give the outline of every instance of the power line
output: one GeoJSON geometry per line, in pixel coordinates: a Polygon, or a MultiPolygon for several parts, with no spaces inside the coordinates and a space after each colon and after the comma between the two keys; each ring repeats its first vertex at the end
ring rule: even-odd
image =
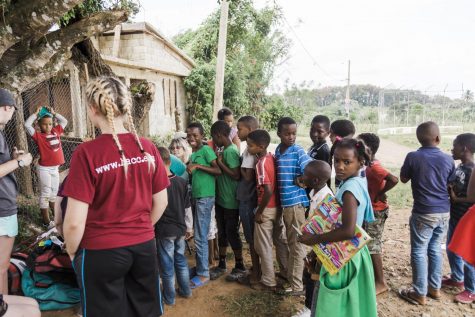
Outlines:
{"type": "MultiPolygon", "coordinates": [[[[336,81],[345,81],[343,80],[337,79],[328,73],[318,62],[306,47],[305,45],[289,22],[285,16],[284,12],[282,10],[282,15],[283,19],[303,49],[307,55],[312,61],[313,62],[313,66],[317,66],[320,71],[325,75],[330,78],[336,81]]],[[[273,2],[277,5],[277,0],[273,2]]]]}

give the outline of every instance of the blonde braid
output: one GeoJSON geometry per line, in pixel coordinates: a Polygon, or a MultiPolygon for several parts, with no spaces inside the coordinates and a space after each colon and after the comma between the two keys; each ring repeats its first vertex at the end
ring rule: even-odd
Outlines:
{"type": "Polygon", "coordinates": [[[125,156],[125,154],[116,132],[114,123],[115,113],[114,108],[117,108],[113,102],[108,98],[104,98],[104,104],[109,124],[112,130],[112,135],[113,139],[117,146],[119,150],[119,153],[123,162],[124,171],[127,178],[128,165],[127,160],[125,156]]]}
{"type": "Polygon", "coordinates": [[[123,149],[115,130],[114,120],[116,113],[120,113],[120,112],[117,106],[112,100],[111,96],[113,93],[110,84],[109,78],[102,77],[88,83],[86,90],[86,95],[90,103],[94,103],[98,107],[100,112],[104,114],[107,118],[110,126],[112,130],[112,135],[113,139],[119,150],[119,153],[123,162],[124,172],[127,177],[128,165],[127,160],[123,149]]]}
{"type": "Polygon", "coordinates": [[[155,171],[156,166],[155,163],[154,159],[150,153],[146,152],[145,153],[143,146],[141,142],[134,124],[130,105],[126,105],[124,110],[125,110],[127,116],[129,127],[134,135],[136,139],[136,141],[139,147],[141,152],[144,154],[147,159],[148,167],[148,171],[155,171]]]}

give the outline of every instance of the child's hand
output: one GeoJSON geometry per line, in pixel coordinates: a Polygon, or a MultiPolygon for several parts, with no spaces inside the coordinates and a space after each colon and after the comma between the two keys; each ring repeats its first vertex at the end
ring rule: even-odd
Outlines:
{"type": "Polygon", "coordinates": [[[304,231],[303,235],[299,235],[297,240],[301,243],[307,245],[311,246],[315,244],[316,244],[315,239],[315,235],[305,232],[304,231]]]}
{"type": "Polygon", "coordinates": [[[52,108],[50,108],[50,112],[54,117],[56,113],[54,109],[52,108]]]}
{"type": "Polygon", "coordinates": [[[259,224],[262,224],[263,222],[262,215],[263,217],[262,213],[258,212],[255,215],[255,222],[259,224]]]}
{"type": "Polygon", "coordinates": [[[195,170],[198,168],[199,164],[195,164],[192,163],[188,164],[187,169],[188,173],[190,173],[190,174],[195,170]]]}
{"type": "Polygon", "coordinates": [[[223,156],[222,152],[216,152],[217,158],[217,159],[221,164],[223,161],[223,156]]]}
{"type": "Polygon", "coordinates": [[[303,181],[302,182],[302,177],[300,176],[298,177],[296,177],[294,181],[295,185],[296,185],[302,188],[306,188],[306,187],[303,181]]]}
{"type": "Polygon", "coordinates": [[[453,184],[449,185],[448,190],[451,201],[456,201],[457,197],[454,191],[453,185],[451,185],[453,184]]]}
{"type": "Polygon", "coordinates": [[[42,108],[42,106],[41,106],[39,107],[38,107],[35,113],[36,117],[38,115],[42,108]]]}
{"type": "Polygon", "coordinates": [[[189,231],[188,230],[185,234],[185,240],[188,240],[192,238],[194,234],[193,235],[193,230],[189,231]]]}
{"type": "Polygon", "coordinates": [[[376,202],[380,201],[386,203],[387,201],[387,197],[386,193],[380,193],[382,194],[378,194],[375,198],[374,202],[376,202]]]}

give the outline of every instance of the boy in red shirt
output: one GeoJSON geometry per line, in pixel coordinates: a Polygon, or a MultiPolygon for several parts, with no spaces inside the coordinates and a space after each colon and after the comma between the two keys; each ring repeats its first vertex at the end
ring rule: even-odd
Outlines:
{"type": "Polygon", "coordinates": [[[273,155],[267,152],[267,148],[270,142],[270,136],[266,130],[255,130],[247,135],[247,150],[252,155],[256,155],[258,159],[256,166],[258,205],[255,214],[254,245],[256,253],[260,256],[262,274],[260,283],[251,286],[252,288],[262,290],[275,290],[276,284],[273,262],[273,244],[275,245],[277,261],[279,265],[281,276],[287,276],[287,260],[289,251],[286,240],[283,240],[283,231],[282,212],[278,200],[276,177],[275,161],[273,155]]]}
{"type": "Polygon", "coordinates": [[[64,157],[60,138],[64,130],[68,123],[67,119],[57,113],[52,109],[45,107],[39,107],[36,112],[29,117],[25,122],[25,126],[28,132],[37,145],[39,150],[40,158],[37,168],[40,190],[40,194],[39,203],[44,225],[48,229],[54,228],[54,222],[50,221],[49,212],[49,208],[54,209],[54,205],[59,185],[59,166],[64,164],[64,157]],[[39,130],[37,130],[32,126],[36,120],[39,130]],[[58,124],[55,124],[55,119],[57,120],[58,124]]]}
{"type": "Polygon", "coordinates": [[[380,140],[378,136],[372,133],[363,133],[358,136],[367,146],[371,151],[371,165],[366,168],[366,176],[368,184],[368,189],[374,211],[375,221],[371,223],[365,223],[365,229],[372,238],[368,244],[368,246],[372,259],[375,277],[376,295],[386,292],[388,288],[384,278],[382,259],[382,236],[386,219],[388,218],[389,210],[386,193],[398,183],[399,179],[383,167],[379,161],[375,159],[375,154],[379,148],[380,140]]]}

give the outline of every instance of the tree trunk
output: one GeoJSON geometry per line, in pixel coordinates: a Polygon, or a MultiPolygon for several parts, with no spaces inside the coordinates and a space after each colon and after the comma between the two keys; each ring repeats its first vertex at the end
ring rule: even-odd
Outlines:
{"type": "MultiPolygon", "coordinates": [[[[25,129],[25,125],[23,108],[23,104],[21,96],[16,97],[16,102],[18,109],[15,113],[15,146],[20,150],[24,150],[25,152],[29,152],[27,138],[27,133],[25,129]]],[[[32,179],[31,170],[31,166],[27,166],[29,167],[20,168],[17,173],[19,177],[18,176],[19,189],[20,193],[29,196],[33,196],[34,192],[33,191],[32,179]]]]}

